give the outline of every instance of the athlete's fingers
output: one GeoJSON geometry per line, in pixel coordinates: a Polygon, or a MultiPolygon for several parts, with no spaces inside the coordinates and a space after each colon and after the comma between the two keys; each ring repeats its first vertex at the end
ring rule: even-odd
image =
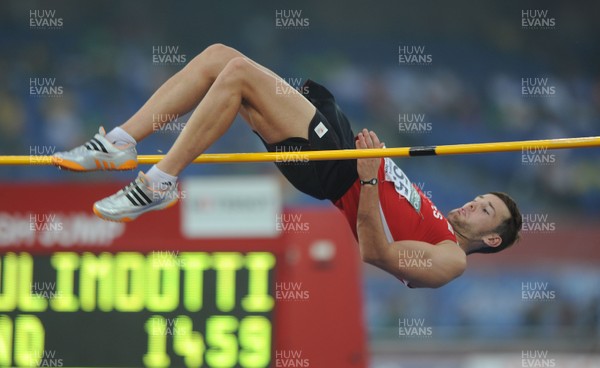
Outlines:
{"type": "Polygon", "coordinates": [[[367,148],[372,148],[374,147],[374,143],[371,136],[369,131],[367,129],[363,129],[362,133],[365,139],[366,144],[367,148]]]}
{"type": "Polygon", "coordinates": [[[372,141],[370,136],[368,130],[365,129],[363,133],[363,138],[364,136],[365,143],[368,148],[370,148],[372,144],[372,141]]]}
{"type": "Polygon", "coordinates": [[[371,131],[370,130],[369,135],[373,143],[373,148],[382,146],[381,145],[381,143],[378,137],[375,132],[371,131]]]}
{"type": "Polygon", "coordinates": [[[378,148],[384,148],[385,143],[381,142],[375,132],[367,130],[368,129],[364,129],[358,133],[356,139],[355,145],[357,149],[378,148]]]}
{"type": "Polygon", "coordinates": [[[367,148],[365,140],[362,132],[360,132],[357,134],[357,138],[355,144],[357,149],[363,149],[367,148]]]}

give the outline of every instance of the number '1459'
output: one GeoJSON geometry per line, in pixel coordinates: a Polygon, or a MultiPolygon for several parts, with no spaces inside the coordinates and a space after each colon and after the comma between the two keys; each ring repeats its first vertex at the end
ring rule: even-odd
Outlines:
{"type": "Polygon", "coordinates": [[[271,323],[267,318],[260,316],[247,316],[239,321],[236,317],[228,315],[218,315],[212,316],[206,320],[205,338],[198,332],[193,330],[193,322],[189,316],[181,315],[171,319],[156,315],[149,318],[144,326],[148,336],[148,349],[143,358],[144,365],[151,367],[167,367],[171,365],[170,357],[167,352],[167,339],[171,337],[175,354],[183,357],[185,365],[189,367],[199,367],[205,365],[219,367],[233,367],[237,365],[244,367],[268,367],[271,356],[271,323]]]}

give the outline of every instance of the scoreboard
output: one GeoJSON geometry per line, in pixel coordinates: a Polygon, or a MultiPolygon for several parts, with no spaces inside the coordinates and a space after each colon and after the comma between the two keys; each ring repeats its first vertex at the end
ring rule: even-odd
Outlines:
{"type": "Polygon", "coordinates": [[[272,236],[226,234],[222,237],[200,237],[207,229],[194,229],[195,224],[221,216],[219,222],[248,221],[255,206],[261,210],[251,221],[253,231],[258,220],[265,215],[261,196],[251,197],[241,189],[235,191],[241,199],[195,198],[193,188],[186,188],[188,196],[183,202],[169,209],[148,214],[128,224],[108,222],[97,218],[90,209],[95,200],[120,188],[120,183],[0,184],[0,367],[42,366],[83,367],[366,367],[366,342],[360,291],[359,260],[353,237],[344,218],[334,208],[280,212],[266,217],[268,221],[295,221],[294,226],[281,226],[282,231],[272,236]]]}
{"type": "Polygon", "coordinates": [[[188,252],[157,251],[146,254],[138,252],[94,253],[57,252],[47,256],[35,256],[25,252],[4,254],[1,259],[0,324],[0,366],[56,366],[67,361],[69,365],[90,366],[100,363],[109,366],[138,366],[142,363],[149,367],[185,366],[192,367],[268,367],[270,362],[272,342],[273,280],[276,257],[270,252],[188,252]]]}

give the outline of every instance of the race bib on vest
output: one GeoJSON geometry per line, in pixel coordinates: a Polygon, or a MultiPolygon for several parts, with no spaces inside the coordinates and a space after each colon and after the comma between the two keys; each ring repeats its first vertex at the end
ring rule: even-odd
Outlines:
{"type": "Polygon", "coordinates": [[[385,158],[384,161],[385,180],[388,181],[393,182],[397,193],[404,197],[418,213],[420,213],[421,203],[421,197],[408,178],[400,168],[389,158],[385,158]]]}

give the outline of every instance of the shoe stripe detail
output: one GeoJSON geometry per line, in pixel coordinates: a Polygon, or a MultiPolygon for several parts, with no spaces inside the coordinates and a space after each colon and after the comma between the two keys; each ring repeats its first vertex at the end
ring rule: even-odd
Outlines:
{"type": "Polygon", "coordinates": [[[145,203],[143,199],[134,191],[136,190],[132,190],[129,194],[133,195],[137,201],[138,201],[141,206],[146,205],[149,203],[145,203]]]}
{"type": "Polygon", "coordinates": [[[88,143],[94,150],[99,151],[100,151],[100,150],[94,142],[90,140],[89,142],[88,140],[88,143]]]}
{"type": "Polygon", "coordinates": [[[127,194],[126,195],[126,196],[134,206],[139,206],[139,204],[131,197],[129,193],[127,194]]]}
{"type": "Polygon", "coordinates": [[[148,204],[152,203],[152,200],[138,187],[140,186],[136,186],[134,190],[135,190],[147,201],[147,205],[148,204]]]}
{"type": "Polygon", "coordinates": [[[96,143],[104,153],[108,153],[106,149],[102,143],[98,139],[94,137],[93,139],[92,137],[92,141],[96,143]]]}
{"type": "Polygon", "coordinates": [[[93,150],[93,149],[89,143],[85,143],[87,144],[84,144],[84,147],[88,150],[93,150]]]}

